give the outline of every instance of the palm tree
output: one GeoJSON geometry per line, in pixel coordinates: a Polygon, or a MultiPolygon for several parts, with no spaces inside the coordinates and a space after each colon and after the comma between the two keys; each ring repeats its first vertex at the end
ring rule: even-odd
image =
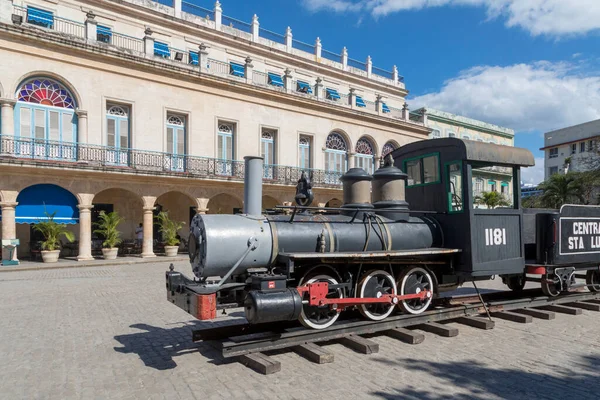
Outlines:
{"type": "Polygon", "coordinates": [[[474,199],[475,203],[485,205],[488,209],[492,209],[501,206],[510,206],[510,202],[505,199],[503,195],[495,191],[489,192],[483,192],[474,199]]]}
{"type": "Polygon", "coordinates": [[[568,173],[566,174],[554,174],[546,181],[542,182],[538,187],[544,191],[541,197],[542,206],[546,207],[559,209],[563,204],[570,203],[584,203],[582,183],[577,173],[568,173]]]}

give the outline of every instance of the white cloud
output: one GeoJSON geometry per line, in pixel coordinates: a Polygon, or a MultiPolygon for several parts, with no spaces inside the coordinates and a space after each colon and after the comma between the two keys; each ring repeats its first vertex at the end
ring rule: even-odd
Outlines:
{"type": "Polygon", "coordinates": [[[535,163],[534,167],[524,168],[521,169],[521,181],[527,185],[527,183],[536,185],[540,183],[544,180],[544,158],[539,158],[535,157],[535,163]]]}
{"type": "Polygon", "coordinates": [[[507,66],[478,66],[462,72],[458,77],[446,81],[438,92],[423,95],[407,100],[412,110],[422,106],[430,107],[508,127],[518,131],[548,131],[600,118],[600,74],[582,74],[583,63],[577,65],[564,62],[553,63],[542,61],[531,64],[518,64],[507,66]]]}
{"type": "Polygon", "coordinates": [[[504,18],[507,27],[521,27],[535,36],[544,34],[554,36],[583,34],[600,29],[600,0],[577,0],[573,1],[557,0],[301,0],[305,7],[312,11],[327,10],[337,12],[368,12],[374,17],[386,16],[392,13],[426,8],[446,6],[472,6],[485,7],[489,18],[504,18]]]}

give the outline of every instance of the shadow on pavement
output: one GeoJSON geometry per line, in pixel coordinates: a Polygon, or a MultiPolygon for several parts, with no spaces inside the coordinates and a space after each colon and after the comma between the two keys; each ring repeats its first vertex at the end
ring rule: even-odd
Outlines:
{"type": "MultiPolygon", "coordinates": [[[[207,328],[215,325],[192,320],[186,325],[173,328],[164,328],[143,324],[134,324],[129,327],[141,330],[139,332],[115,336],[114,339],[120,343],[123,347],[114,347],[114,351],[125,354],[137,354],[146,366],[159,370],[174,369],[177,365],[175,358],[182,355],[197,352],[209,362],[218,365],[228,364],[237,360],[223,358],[219,350],[210,342],[203,342],[193,343],[192,338],[192,330],[207,328]]],[[[239,323],[239,321],[230,321],[232,322],[239,323]]]]}
{"type": "Polygon", "coordinates": [[[583,356],[573,369],[566,368],[557,370],[555,366],[549,366],[555,370],[555,374],[539,373],[533,372],[522,369],[496,369],[477,361],[457,362],[444,363],[411,359],[399,361],[376,360],[388,366],[424,371],[437,378],[448,381],[442,386],[460,388],[463,393],[453,393],[431,387],[430,383],[422,382],[410,385],[409,389],[381,391],[372,392],[373,395],[386,399],[425,399],[429,400],[448,399],[487,399],[491,398],[514,399],[566,399],[570,398],[587,399],[597,399],[600,391],[600,375],[597,370],[600,365],[600,356],[583,356]]]}

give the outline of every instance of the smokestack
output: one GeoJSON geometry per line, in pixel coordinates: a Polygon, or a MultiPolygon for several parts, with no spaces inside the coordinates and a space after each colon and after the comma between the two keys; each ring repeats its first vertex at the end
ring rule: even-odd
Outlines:
{"type": "Polygon", "coordinates": [[[263,165],[263,158],[256,156],[245,156],[244,187],[244,214],[256,216],[260,216],[262,213],[262,187],[263,165]]]}

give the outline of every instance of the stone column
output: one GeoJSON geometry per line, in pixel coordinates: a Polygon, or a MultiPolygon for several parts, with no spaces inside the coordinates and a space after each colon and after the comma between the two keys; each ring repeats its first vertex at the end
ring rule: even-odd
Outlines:
{"type": "Polygon", "coordinates": [[[293,37],[291,28],[288,26],[286,30],[285,36],[286,50],[289,54],[290,53],[292,52],[293,44],[293,37]]]}
{"type": "Polygon", "coordinates": [[[221,30],[222,18],[222,10],[220,2],[217,0],[215,3],[214,7],[215,23],[215,29],[217,30],[221,30]]]}
{"type": "Polygon", "coordinates": [[[405,121],[409,121],[410,120],[410,116],[408,106],[408,104],[406,103],[403,104],[402,113],[402,117],[405,121]]]}
{"type": "Polygon", "coordinates": [[[209,198],[198,198],[196,199],[197,205],[196,210],[197,214],[201,214],[202,215],[206,214],[209,210],[207,206],[210,200],[209,198]]]}
{"type": "Polygon", "coordinates": [[[94,205],[86,205],[80,204],[77,206],[79,209],[79,249],[77,259],[79,261],[86,261],[93,260],[92,251],[92,231],[91,210],[94,205]]]}
{"type": "Polygon", "coordinates": [[[376,98],[376,104],[375,102],[376,107],[376,111],[378,115],[381,115],[383,112],[382,104],[383,106],[383,100],[382,96],[378,94],[376,98]]]}
{"type": "Polygon", "coordinates": [[[248,56],[245,60],[245,73],[246,83],[251,84],[253,79],[253,68],[252,59],[248,56]]]}
{"type": "Polygon", "coordinates": [[[348,52],[346,47],[344,45],[342,52],[341,61],[343,68],[344,72],[345,71],[347,70],[348,62],[348,52]]]}
{"type": "MultiPolygon", "coordinates": [[[[427,126],[428,122],[427,110],[424,106],[423,108],[422,117],[422,121],[424,126],[427,126]]],[[[409,118],[409,113],[407,109],[407,117],[406,119],[408,122],[409,118]]],[[[407,108],[408,108],[407,104],[406,107],[407,108]]]]}
{"type": "Polygon", "coordinates": [[[142,196],[143,206],[143,241],[142,252],[141,257],[146,258],[155,257],[153,250],[153,212],[155,208],[154,204],[156,200],[156,197],[150,196],[142,196]]]}
{"type": "Polygon", "coordinates": [[[88,144],[88,112],[80,109],[76,109],[75,113],[76,113],[78,117],[77,136],[76,141],[77,143],[88,144]]]}
{"type": "Polygon", "coordinates": [[[95,14],[91,11],[89,11],[86,15],[85,27],[86,35],[86,39],[96,41],[97,39],[97,22],[95,19],[95,14]]]}
{"type": "Polygon", "coordinates": [[[0,117],[1,119],[0,134],[5,135],[15,135],[14,124],[14,105],[16,104],[16,100],[3,98],[0,98],[0,103],[1,111],[0,117]]]}
{"type": "Polygon", "coordinates": [[[356,96],[355,91],[357,90],[353,88],[350,88],[349,95],[349,100],[351,108],[353,109],[357,108],[356,103],[356,96]]]}
{"type": "Polygon", "coordinates": [[[370,56],[368,56],[367,59],[366,63],[367,71],[367,77],[370,78],[371,78],[372,74],[372,60],[370,56]]]}
{"type": "Polygon", "coordinates": [[[291,70],[287,67],[284,74],[284,86],[286,90],[287,93],[291,93],[295,88],[291,87],[293,86],[293,78],[291,74],[291,70]]]}
{"type": "Polygon", "coordinates": [[[315,91],[315,95],[317,99],[323,99],[324,97],[323,91],[322,89],[323,87],[322,80],[319,76],[316,80],[315,91]]]}
{"type": "MultiPolygon", "coordinates": [[[[16,239],[15,209],[18,203],[11,201],[7,201],[5,202],[1,202],[0,205],[2,212],[2,224],[1,239],[4,240],[12,239],[16,239]]],[[[15,249],[13,255],[13,260],[18,262],[17,255],[17,249],[15,249]]],[[[4,254],[4,250],[2,250],[2,259],[8,258],[8,254],[4,254]]]]}
{"type": "Polygon", "coordinates": [[[256,14],[254,14],[252,20],[251,25],[252,37],[252,41],[254,42],[258,42],[259,40],[259,23],[258,18],[256,14]]]}
{"type": "Polygon", "coordinates": [[[208,55],[207,46],[202,43],[199,46],[198,59],[200,72],[206,71],[207,70],[208,60],[208,55]]]}
{"type": "MultiPolygon", "coordinates": [[[[355,165],[356,161],[356,156],[355,158],[356,153],[354,152],[349,151],[347,154],[348,160],[348,169],[358,167],[355,165]]],[[[344,173],[347,171],[343,171],[344,173]]]]}
{"type": "Polygon", "coordinates": [[[316,60],[319,61],[322,55],[322,46],[321,41],[319,37],[317,37],[315,44],[315,52],[316,60]]]}
{"type": "Polygon", "coordinates": [[[144,42],[144,52],[145,54],[150,56],[154,55],[154,39],[152,36],[153,31],[148,27],[145,31],[144,42]]]}
{"type": "MultiPolygon", "coordinates": [[[[13,8],[13,4],[12,0],[0,0],[0,21],[1,21],[8,24],[13,24],[12,20],[13,8]]],[[[25,22],[26,18],[23,18],[23,22],[25,22]]]]}
{"type": "Polygon", "coordinates": [[[393,79],[396,84],[400,83],[399,82],[399,75],[398,70],[396,65],[394,65],[393,68],[393,79]]]}

